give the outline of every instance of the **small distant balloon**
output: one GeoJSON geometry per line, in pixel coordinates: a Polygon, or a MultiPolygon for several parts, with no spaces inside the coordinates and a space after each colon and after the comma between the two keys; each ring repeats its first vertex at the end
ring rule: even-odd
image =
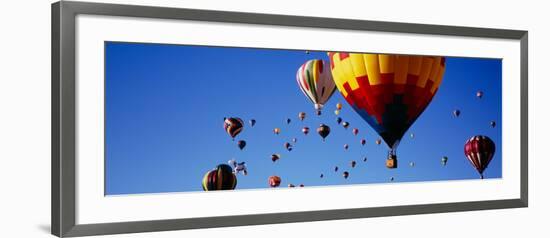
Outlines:
{"type": "Polygon", "coordinates": [[[310,54],[310,51],[306,50],[305,52],[306,54],[310,54]]]}
{"type": "Polygon", "coordinates": [[[287,124],[290,124],[291,123],[291,119],[289,118],[287,118],[286,121],[287,124]]]}
{"type": "Polygon", "coordinates": [[[289,189],[290,188],[294,188],[296,186],[293,184],[288,184],[289,189]]]}
{"type": "Polygon", "coordinates": [[[302,131],[306,136],[309,132],[309,127],[304,127],[303,129],[302,127],[302,131]]]}
{"type": "Polygon", "coordinates": [[[351,161],[350,164],[353,169],[356,165],[356,161],[351,161]]]}
{"type": "Polygon", "coordinates": [[[252,127],[256,124],[256,120],[255,119],[251,119],[250,121],[249,119],[249,123],[251,126],[252,127]]]}
{"type": "Polygon", "coordinates": [[[340,110],[335,110],[334,113],[335,115],[339,115],[340,114],[340,110]]]}
{"type": "Polygon", "coordinates": [[[277,187],[279,186],[281,182],[281,178],[278,176],[273,175],[275,176],[270,176],[268,179],[269,186],[272,187],[277,187]]]}
{"type": "Polygon", "coordinates": [[[409,165],[410,167],[414,167],[415,165],[415,163],[414,162],[410,162],[409,165]]]}
{"type": "Polygon", "coordinates": [[[337,167],[339,166],[335,166],[334,171],[337,172],[339,168],[337,167]]]}
{"type": "Polygon", "coordinates": [[[476,97],[480,99],[483,97],[483,91],[477,91],[476,93],[476,97]]]}
{"type": "Polygon", "coordinates": [[[410,136],[411,139],[415,137],[414,133],[411,133],[410,136]]]}
{"type": "Polygon", "coordinates": [[[292,139],[293,143],[297,143],[297,138],[294,138],[292,139]]]}
{"type": "Polygon", "coordinates": [[[271,158],[272,162],[275,162],[280,159],[280,154],[272,154],[271,158]]]}
{"type": "Polygon", "coordinates": [[[457,109],[453,111],[454,118],[455,117],[459,117],[461,113],[461,111],[457,109]]]}
{"type": "Polygon", "coordinates": [[[495,121],[491,121],[490,124],[491,127],[494,128],[496,127],[496,122],[495,121]]]}
{"type": "Polygon", "coordinates": [[[394,181],[394,177],[390,177],[390,181],[394,181]]]}
{"type": "Polygon", "coordinates": [[[336,120],[337,124],[341,124],[342,120],[341,116],[340,118],[339,116],[336,120]]]}
{"type": "Polygon", "coordinates": [[[325,175],[321,173],[320,176],[320,178],[323,178],[324,176],[325,175]]]}
{"type": "Polygon", "coordinates": [[[246,145],[246,141],[242,140],[239,140],[237,143],[239,149],[242,150],[244,149],[246,145]]]}
{"type": "Polygon", "coordinates": [[[362,143],[360,144],[364,146],[366,144],[366,140],[365,139],[361,139],[360,143],[362,143]]]}
{"type": "Polygon", "coordinates": [[[343,176],[346,180],[349,176],[349,172],[345,171],[343,172],[343,176]]]}
{"type": "Polygon", "coordinates": [[[367,157],[364,157],[363,160],[363,162],[367,162],[367,157]]]}
{"type": "Polygon", "coordinates": [[[285,143],[284,145],[285,147],[288,151],[292,151],[292,145],[290,143],[286,142],[285,143]]]}
{"type": "Polygon", "coordinates": [[[381,143],[381,139],[378,139],[374,142],[378,145],[382,144],[381,143]]]}
{"type": "Polygon", "coordinates": [[[224,121],[224,128],[227,133],[233,138],[235,138],[243,129],[243,125],[244,125],[243,121],[239,118],[235,117],[236,118],[226,118],[224,121]]]}
{"type": "Polygon", "coordinates": [[[441,159],[441,164],[444,166],[447,164],[448,158],[447,156],[443,156],[441,159]]]}
{"type": "Polygon", "coordinates": [[[320,124],[320,125],[317,129],[318,134],[323,138],[323,141],[325,141],[325,139],[330,133],[330,127],[324,124],[320,124]]]}
{"type": "Polygon", "coordinates": [[[359,133],[359,129],[355,128],[352,130],[352,132],[355,136],[356,135],[359,133]]]}
{"type": "Polygon", "coordinates": [[[302,121],[305,119],[306,115],[306,113],[305,112],[301,112],[298,114],[298,118],[302,121]]]}
{"type": "Polygon", "coordinates": [[[347,122],[343,122],[342,125],[346,130],[348,128],[350,124],[347,122]]]}
{"type": "Polygon", "coordinates": [[[344,148],[346,151],[349,147],[349,145],[348,144],[344,144],[344,148]]]}
{"type": "Polygon", "coordinates": [[[336,109],[339,110],[341,110],[343,105],[339,102],[336,104],[336,109]]]}
{"type": "Polygon", "coordinates": [[[276,135],[279,135],[281,130],[279,129],[281,128],[274,128],[273,131],[276,135]]]}
{"type": "Polygon", "coordinates": [[[304,184],[300,184],[299,187],[304,187],[304,184]]]}

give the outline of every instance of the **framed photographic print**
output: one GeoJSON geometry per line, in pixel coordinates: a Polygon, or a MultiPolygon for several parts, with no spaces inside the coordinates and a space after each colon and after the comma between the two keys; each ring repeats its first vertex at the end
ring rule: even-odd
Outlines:
{"type": "Polygon", "coordinates": [[[63,1],[52,4],[52,233],[61,237],[264,224],[523,207],[527,206],[527,31],[306,17],[63,1]]]}

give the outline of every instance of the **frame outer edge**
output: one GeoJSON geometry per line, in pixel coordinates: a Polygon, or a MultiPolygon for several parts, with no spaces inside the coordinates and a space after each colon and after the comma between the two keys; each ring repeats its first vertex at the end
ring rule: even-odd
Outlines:
{"type": "Polygon", "coordinates": [[[521,145],[521,170],[520,192],[521,200],[524,206],[524,207],[528,207],[528,196],[529,198],[528,189],[528,179],[528,152],[529,148],[528,143],[529,138],[528,137],[529,132],[528,119],[528,59],[528,31],[525,31],[520,40],[520,57],[521,71],[520,75],[521,85],[521,101],[520,105],[521,109],[521,145]]]}
{"type": "Polygon", "coordinates": [[[60,3],[56,2],[51,5],[51,234],[58,236],[60,236],[60,172],[59,168],[60,160],[60,146],[59,142],[60,136],[60,107],[59,109],[60,101],[59,89],[60,65],[60,3]]]}

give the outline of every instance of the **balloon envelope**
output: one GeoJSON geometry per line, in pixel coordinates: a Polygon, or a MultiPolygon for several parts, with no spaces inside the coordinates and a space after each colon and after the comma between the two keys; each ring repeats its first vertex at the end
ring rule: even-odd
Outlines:
{"type": "Polygon", "coordinates": [[[224,128],[227,133],[233,138],[235,138],[243,129],[243,125],[244,125],[243,121],[239,118],[235,117],[230,117],[232,118],[226,118],[224,121],[224,128]]]}
{"type": "Polygon", "coordinates": [[[483,179],[483,173],[489,164],[492,159],[495,152],[496,147],[493,141],[489,137],[481,135],[471,137],[465,144],[464,147],[464,151],[465,155],[472,165],[477,171],[483,179]]]}
{"type": "Polygon", "coordinates": [[[246,145],[246,141],[242,140],[239,140],[237,143],[239,149],[243,150],[244,149],[246,145]]]}
{"type": "Polygon", "coordinates": [[[319,134],[323,139],[324,141],[325,139],[330,133],[330,127],[326,126],[328,125],[322,124],[317,128],[318,135],[319,134]]]}
{"type": "Polygon", "coordinates": [[[237,183],[237,179],[230,165],[224,164],[220,164],[214,169],[206,173],[203,178],[202,183],[202,187],[204,191],[223,190],[231,190],[235,189],[237,183]]]}
{"type": "Polygon", "coordinates": [[[329,64],[322,60],[315,59],[307,61],[297,70],[296,79],[300,89],[307,98],[313,103],[315,108],[319,114],[324,104],[326,103],[336,90],[336,87],[331,73],[329,64]]]}
{"type": "Polygon", "coordinates": [[[277,187],[279,186],[281,182],[281,178],[278,176],[270,176],[268,179],[269,186],[272,187],[277,187]]]}

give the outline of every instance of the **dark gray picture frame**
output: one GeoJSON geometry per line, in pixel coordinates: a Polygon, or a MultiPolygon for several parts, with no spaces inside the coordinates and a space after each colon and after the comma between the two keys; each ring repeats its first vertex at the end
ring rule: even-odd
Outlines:
{"type": "Polygon", "coordinates": [[[159,7],[76,2],[63,1],[52,4],[52,37],[51,41],[52,79],[52,136],[51,173],[52,177],[51,208],[51,233],[60,237],[68,237],[94,235],[219,227],[344,219],[418,214],[528,207],[528,31],[449,26],[325,18],[247,13],[184,9],[159,7]],[[163,220],[92,224],[76,224],[75,183],[75,57],[75,17],[80,14],[186,20],[234,23],[338,29],[454,36],[477,37],[519,40],[521,47],[521,146],[521,196],[517,199],[397,206],[281,213],[163,220]]]}

